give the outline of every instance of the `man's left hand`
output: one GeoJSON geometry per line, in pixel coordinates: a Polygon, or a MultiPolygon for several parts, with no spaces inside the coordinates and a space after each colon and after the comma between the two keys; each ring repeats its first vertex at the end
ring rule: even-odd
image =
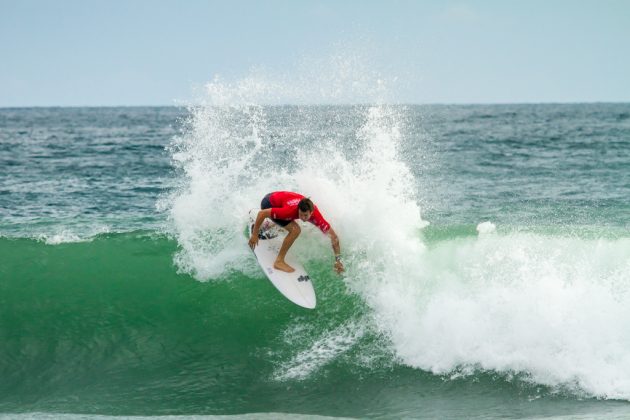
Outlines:
{"type": "Polygon", "coordinates": [[[342,262],[340,261],[336,261],[334,265],[334,268],[337,274],[340,274],[345,271],[345,269],[342,262]]]}

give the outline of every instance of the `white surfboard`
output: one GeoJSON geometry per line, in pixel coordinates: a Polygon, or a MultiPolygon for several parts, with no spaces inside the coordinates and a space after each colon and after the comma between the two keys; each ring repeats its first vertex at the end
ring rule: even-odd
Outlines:
{"type": "MultiPolygon", "coordinates": [[[[305,308],[312,309],[316,307],[316,295],[310,277],[302,266],[291,253],[290,249],[286,256],[285,261],[296,270],[291,273],[284,272],[274,268],[273,265],[287,232],[272,221],[267,218],[263,221],[260,231],[258,245],[254,248],[254,253],[260,266],[273,285],[287,298],[294,303],[305,308]]],[[[258,210],[252,209],[249,214],[250,218],[249,225],[249,237],[251,237],[253,227],[258,210]]]]}

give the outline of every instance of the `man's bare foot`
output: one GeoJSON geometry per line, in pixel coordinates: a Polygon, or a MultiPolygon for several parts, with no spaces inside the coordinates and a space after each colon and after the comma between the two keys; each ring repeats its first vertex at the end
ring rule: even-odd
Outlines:
{"type": "Polygon", "coordinates": [[[274,268],[278,270],[290,273],[295,271],[295,269],[288,265],[286,262],[282,261],[275,261],[274,264],[274,268]]]}

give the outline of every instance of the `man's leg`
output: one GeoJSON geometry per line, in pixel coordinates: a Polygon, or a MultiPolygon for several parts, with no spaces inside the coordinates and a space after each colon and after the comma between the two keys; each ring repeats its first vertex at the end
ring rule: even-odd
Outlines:
{"type": "Polygon", "coordinates": [[[292,272],[296,270],[288,265],[284,260],[287,253],[289,249],[300,234],[301,230],[298,224],[294,220],[287,225],[283,227],[289,232],[283,242],[275,262],[274,263],[274,267],[278,270],[288,272],[292,272]]]}

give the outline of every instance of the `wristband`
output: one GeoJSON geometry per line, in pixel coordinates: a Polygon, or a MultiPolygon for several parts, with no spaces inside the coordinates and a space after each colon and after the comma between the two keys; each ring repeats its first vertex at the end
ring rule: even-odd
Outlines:
{"type": "Polygon", "coordinates": [[[337,262],[341,262],[341,255],[336,255],[335,257],[335,261],[337,262]]]}

